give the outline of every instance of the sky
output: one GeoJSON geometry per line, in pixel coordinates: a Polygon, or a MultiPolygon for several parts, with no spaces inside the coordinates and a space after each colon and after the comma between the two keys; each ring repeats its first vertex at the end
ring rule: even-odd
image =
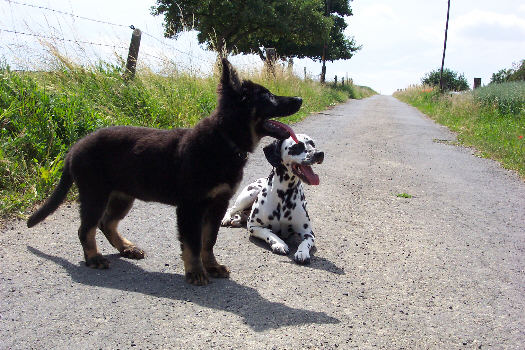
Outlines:
{"type": "MultiPolygon", "coordinates": [[[[0,0],[0,61],[6,62],[14,69],[44,69],[52,63],[47,53],[51,43],[63,54],[76,62],[95,64],[100,60],[118,64],[118,57],[126,57],[132,30],[126,26],[133,25],[143,31],[138,63],[160,72],[169,67],[205,74],[210,72],[216,56],[197,43],[195,30],[184,33],[176,39],[163,39],[163,17],[153,17],[149,8],[155,4],[155,0],[89,0],[0,0]],[[95,22],[70,15],[21,4],[40,6],[113,24],[95,22]]],[[[366,85],[383,94],[390,94],[397,90],[419,83],[425,74],[441,66],[447,7],[447,0],[355,0],[350,3],[354,15],[347,18],[348,27],[345,34],[353,37],[362,48],[352,59],[327,63],[327,80],[333,80],[334,76],[351,78],[355,84],[366,85]]],[[[482,77],[482,84],[488,84],[492,74],[525,58],[525,3],[521,0],[451,0],[450,18],[445,66],[464,75],[472,87],[474,77],[482,77]]],[[[309,76],[316,78],[321,70],[321,62],[307,59],[295,59],[294,70],[302,77],[305,67],[309,76]]],[[[262,65],[257,55],[239,55],[231,58],[232,63],[242,70],[248,70],[262,65]]]]}

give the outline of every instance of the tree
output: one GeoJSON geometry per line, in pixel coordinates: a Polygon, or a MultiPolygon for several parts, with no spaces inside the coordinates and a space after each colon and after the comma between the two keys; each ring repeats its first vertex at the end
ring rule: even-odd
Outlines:
{"type": "Polygon", "coordinates": [[[523,60],[519,63],[514,63],[512,68],[508,69],[500,69],[497,73],[493,73],[491,79],[490,84],[497,83],[502,83],[510,81],[525,81],[525,60],[523,60]]]}
{"type": "Polygon", "coordinates": [[[512,70],[510,69],[502,69],[497,72],[498,73],[493,73],[491,79],[490,84],[492,84],[497,83],[495,84],[507,82],[512,73],[512,70]]]}
{"type": "Polygon", "coordinates": [[[263,60],[265,56],[260,47],[274,47],[278,54],[285,57],[310,57],[316,59],[321,58],[324,43],[330,43],[327,56],[330,60],[350,58],[358,48],[353,40],[344,36],[343,32],[346,27],[343,16],[350,16],[351,12],[348,0],[331,0],[332,10],[327,14],[324,0],[277,0],[273,1],[259,0],[180,0],[176,2],[172,0],[157,0],[156,5],[152,7],[152,15],[164,15],[165,37],[173,37],[188,27],[199,30],[198,39],[200,44],[205,43],[210,48],[220,52],[258,53],[263,60]]]}
{"type": "MultiPolygon", "coordinates": [[[[469,86],[464,74],[459,74],[445,67],[442,74],[443,87],[443,91],[461,91],[468,90],[469,86]]],[[[422,84],[431,86],[436,87],[440,87],[440,83],[441,69],[438,69],[426,74],[422,80],[422,84]]]]}

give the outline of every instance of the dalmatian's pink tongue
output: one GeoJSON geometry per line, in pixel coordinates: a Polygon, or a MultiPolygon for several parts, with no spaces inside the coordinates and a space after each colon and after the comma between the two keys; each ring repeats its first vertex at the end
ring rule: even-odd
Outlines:
{"type": "Polygon", "coordinates": [[[317,174],[315,174],[310,166],[303,165],[299,165],[300,171],[307,181],[309,185],[319,185],[320,182],[319,177],[317,174]]]}
{"type": "Polygon", "coordinates": [[[274,127],[286,130],[289,134],[289,138],[290,136],[296,143],[300,143],[299,142],[295,133],[291,127],[287,125],[282,123],[275,120],[267,120],[266,123],[270,123],[274,127]]]}

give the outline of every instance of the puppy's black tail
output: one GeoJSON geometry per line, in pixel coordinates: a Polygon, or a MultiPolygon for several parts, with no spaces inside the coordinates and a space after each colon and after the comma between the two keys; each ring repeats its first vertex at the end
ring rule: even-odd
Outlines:
{"type": "Polygon", "coordinates": [[[70,171],[68,158],[66,157],[62,175],[57,186],[51,195],[39,209],[34,213],[30,216],[27,222],[27,226],[30,228],[42,221],[48,216],[54,212],[64,200],[68,192],[72,185],[73,181],[70,171]]]}

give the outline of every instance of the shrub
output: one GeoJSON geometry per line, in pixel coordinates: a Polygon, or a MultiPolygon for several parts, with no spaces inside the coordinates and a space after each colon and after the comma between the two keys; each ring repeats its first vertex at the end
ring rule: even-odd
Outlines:
{"type": "MultiPolygon", "coordinates": [[[[447,68],[443,70],[444,91],[464,91],[470,89],[467,81],[463,74],[459,74],[447,68]]],[[[439,68],[433,71],[426,74],[422,80],[422,84],[435,87],[440,87],[440,77],[441,73],[439,68]]]]}

